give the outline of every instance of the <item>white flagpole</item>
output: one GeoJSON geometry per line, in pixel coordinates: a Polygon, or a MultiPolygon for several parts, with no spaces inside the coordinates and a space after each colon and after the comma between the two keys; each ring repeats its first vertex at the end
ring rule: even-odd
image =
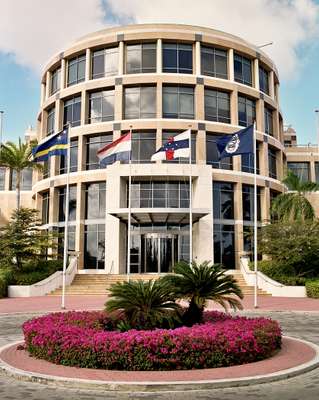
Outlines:
{"type": "Polygon", "coordinates": [[[65,310],[65,297],[66,275],[67,264],[68,258],[67,260],[68,252],[68,235],[69,213],[69,185],[70,163],[70,123],[68,126],[68,130],[67,134],[68,136],[67,159],[67,166],[66,189],[65,217],[64,240],[63,263],[63,272],[62,293],[62,297],[61,308],[65,310]]]}
{"type": "Polygon", "coordinates": [[[254,121],[253,130],[253,135],[254,157],[254,271],[255,275],[254,296],[254,308],[258,308],[258,285],[257,262],[257,256],[258,252],[257,247],[257,160],[256,137],[256,124],[254,121]]]}
{"type": "Polygon", "coordinates": [[[130,250],[131,242],[131,166],[132,146],[132,126],[130,126],[131,142],[130,154],[129,165],[129,175],[128,202],[128,222],[127,249],[127,279],[129,282],[130,278],[130,262],[131,248],[130,250]]]}
{"type": "Polygon", "coordinates": [[[193,223],[192,212],[192,146],[191,133],[191,129],[189,129],[189,146],[190,150],[189,159],[189,206],[189,227],[190,245],[190,249],[189,253],[190,257],[190,265],[192,264],[193,258],[193,234],[192,227],[193,223]]]}

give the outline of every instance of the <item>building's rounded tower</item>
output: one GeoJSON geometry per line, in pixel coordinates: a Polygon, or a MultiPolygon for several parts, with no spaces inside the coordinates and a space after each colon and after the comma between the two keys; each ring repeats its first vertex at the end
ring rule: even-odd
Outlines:
{"type": "MultiPolygon", "coordinates": [[[[283,158],[283,131],[278,98],[278,74],[272,61],[256,47],[235,36],[211,29],[194,26],[165,24],[145,24],[106,29],[83,37],[71,47],[52,59],[46,68],[42,78],[41,110],[38,116],[38,140],[42,139],[70,123],[71,149],[69,249],[79,252],[81,269],[101,269],[108,273],[126,273],[128,209],[128,178],[130,169],[132,178],[131,194],[131,273],[147,273],[168,272],[175,261],[189,258],[189,176],[191,172],[193,192],[193,258],[198,261],[209,260],[222,263],[229,269],[238,268],[240,254],[251,247],[245,233],[253,225],[253,157],[245,155],[219,161],[216,142],[219,137],[233,132],[256,121],[258,160],[258,222],[269,220],[270,200],[282,190],[283,158]],[[188,129],[192,132],[192,167],[186,159],[150,162],[151,156],[168,138],[188,129]],[[127,133],[132,128],[132,164],[115,163],[104,168],[99,165],[96,153],[99,148],[127,133]]],[[[52,157],[44,172],[33,186],[33,197],[42,211],[43,225],[63,231],[66,179],[66,167],[64,158],[52,157]]]]}

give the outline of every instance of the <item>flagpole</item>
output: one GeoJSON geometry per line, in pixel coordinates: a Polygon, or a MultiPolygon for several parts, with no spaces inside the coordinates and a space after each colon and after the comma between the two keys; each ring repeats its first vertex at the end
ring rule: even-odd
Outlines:
{"type": "Polygon", "coordinates": [[[62,295],[61,308],[65,310],[65,292],[66,280],[66,276],[68,249],[68,235],[69,213],[69,185],[70,163],[70,122],[68,125],[68,133],[67,131],[68,136],[67,157],[67,166],[66,189],[65,217],[64,238],[63,261],[63,272],[62,291],[62,295]]]}
{"type": "MultiPolygon", "coordinates": [[[[131,243],[131,164],[132,148],[130,149],[129,168],[129,174],[128,201],[128,223],[127,250],[127,279],[129,282],[130,278],[130,257],[131,251],[130,247],[131,243]]],[[[130,127],[130,131],[131,139],[132,141],[132,124],[130,127]]]]}
{"type": "Polygon", "coordinates": [[[258,308],[258,284],[257,261],[257,256],[258,252],[257,247],[257,161],[256,130],[256,123],[254,120],[253,131],[253,135],[254,157],[254,271],[255,275],[254,296],[254,308],[258,308]]]}
{"type": "Polygon", "coordinates": [[[191,133],[191,129],[189,129],[189,145],[190,149],[189,160],[189,189],[190,193],[189,198],[189,226],[190,246],[190,253],[189,251],[190,257],[190,265],[192,265],[193,255],[193,232],[192,227],[193,223],[192,208],[192,146],[191,133]]]}

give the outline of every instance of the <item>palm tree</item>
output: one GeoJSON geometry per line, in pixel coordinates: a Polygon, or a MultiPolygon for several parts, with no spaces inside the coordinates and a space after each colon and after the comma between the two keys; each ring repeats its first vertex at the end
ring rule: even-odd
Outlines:
{"type": "Polygon", "coordinates": [[[288,171],[286,178],[282,182],[288,187],[288,192],[278,195],[274,200],[271,209],[272,216],[286,222],[293,221],[315,220],[315,212],[310,202],[305,196],[307,193],[319,190],[319,184],[312,182],[304,182],[296,175],[292,171],[288,171]]]}
{"type": "Polygon", "coordinates": [[[173,324],[173,321],[178,319],[178,311],[181,307],[175,301],[174,292],[168,283],[158,280],[152,280],[148,281],[136,280],[138,281],[118,282],[110,287],[110,299],[106,303],[106,311],[110,312],[117,311],[124,312],[125,317],[129,327],[133,327],[137,329],[151,329],[157,327],[161,327],[165,323],[170,326],[173,324]]]}
{"type": "Polygon", "coordinates": [[[32,169],[42,170],[42,165],[34,163],[32,160],[32,149],[35,144],[34,142],[25,143],[21,141],[20,137],[18,144],[9,141],[2,145],[0,155],[0,166],[8,168],[12,171],[16,171],[16,193],[17,209],[20,209],[20,201],[21,183],[21,179],[22,171],[27,168],[32,169]]]}
{"type": "Polygon", "coordinates": [[[242,305],[236,297],[243,298],[242,292],[235,280],[231,275],[226,275],[220,264],[211,265],[207,260],[201,264],[182,262],[176,264],[173,270],[174,274],[163,277],[162,280],[166,281],[174,288],[177,298],[185,298],[189,300],[189,305],[183,316],[183,321],[185,325],[189,326],[202,321],[204,309],[208,300],[211,300],[221,305],[226,311],[228,304],[233,310],[242,309],[242,305]]]}

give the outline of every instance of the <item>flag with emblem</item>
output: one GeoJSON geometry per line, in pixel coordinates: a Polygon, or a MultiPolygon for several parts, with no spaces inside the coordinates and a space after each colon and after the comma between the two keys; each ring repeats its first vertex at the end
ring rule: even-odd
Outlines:
{"type": "Polygon", "coordinates": [[[66,128],[59,132],[55,134],[49,136],[37,146],[32,149],[33,161],[36,162],[47,161],[51,156],[56,155],[67,155],[68,145],[68,126],[66,128]]]}
{"type": "Polygon", "coordinates": [[[170,137],[167,142],[152,155],[151,159],[152,161],[161,160],[171,160],[176,158],[185,157],[190,158],[190,142],[191,132],[192,131],[188,130],[182,133],[175,136],[170,137]]]}
{"type": "Polygon", "coordinates": [[[219,158],[220,160],[227,157],[230,157],[242,154],[254,153],[254,123],[246,128],[236,132],[231,135],[224,135],[216,142],[219,153],[219,158]]]}

